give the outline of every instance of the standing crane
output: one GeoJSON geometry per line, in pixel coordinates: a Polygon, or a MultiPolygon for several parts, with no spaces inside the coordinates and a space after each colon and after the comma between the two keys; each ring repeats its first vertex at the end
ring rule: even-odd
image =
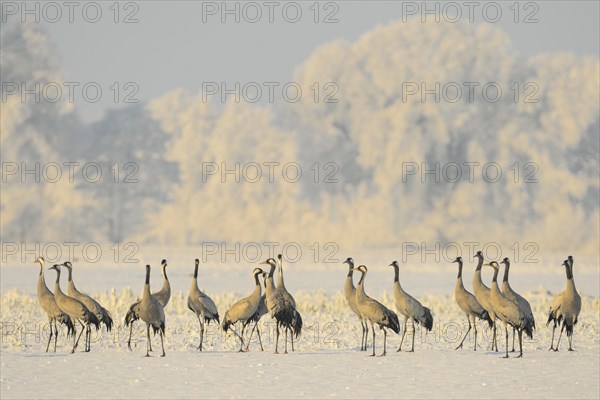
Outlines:
{"type": "Polygon", "coordinates": [[[95,325],[96,329],[99,329],[100,322],[94,314],[86,308],[84,304],[75,299],[64,294],[60,287],[60,276],[61,272],[60,265],[56,264],[49,268],[55,270],[57,273],[57,278],[55,283],[54,298],[57,304],[62,311],[68,315],[73,322],[73,347],[70,353],[74,353],[77,347],[80,338],[84,330],[86,331],[86,339],[85,337],[86,346],[85,351],[89,353],[90,349],[87,345],[90,341],[88,339],[90,335],[90,326],[91,324],[95,325]],[[77,337],[76,332],[75,321],[79,321],[83,329],[77,337]]]}
{"type": "Polygon", "coordinates": [[[412,326],[412,347],[410,352],[414,352],[415,326],[415,320],[419,325],[419,323],[429,331],[431,331],[433,327],[433,318],[430,309],[421,305],[421,303],[409,294],[404,291],[399,282],[399,265],[397,261],[393,261],[389,266],[394,267],[394,298],[397,311],[405,317],[404,329],[400,345],[397,351],[401,351],[403,342],[407,329],[407,322],[410,318],[412,326]]]}
{"type": "MultiPolygon", "coordinates": [[[[574,351],[572,347],[572,340],[573,330],[578,321],[578,316],[581,310],[581,298],[576,289],[573,276],[573,259],[570,255],[569,258],[563,262],[566,270],[567,279],[566,288],[560,295],[560,304],[557,308],[556,313],[560,313],[558,318],[562,318],[563,323],[557,344],[554,351],[558,351],[561,337],[564,330],[566,330],[569,341],[569,346],[568,351],[574,351]]],[[[552,311],[548,320],[549,322],[552,317],[552,311]]]]}
{"type": "Polygon", "coordinates": [[[455,287],[455,299],[459,307],[466,315],[469,325],[469,327],[465,335],[455,350],[462,348],[463,344],[471,329],[471,320],[472,318],[475,337],[474,351],[477,351],[477,331],[476,318],[479,318],[488,322],[490,328],[492,328],[493,323],[487,311],[483,308],[474,295],[469,292],[464,288],[462,276],[463,262],[462,257],[457,257],[453,262],[458,262],[458,274],[455,287]]]}
{"type": "Polygon", "coordinates": [[[238,322],[242,322],[241,336],[236,333],[234,328],[232,331],[240,340],[240,347],[239,352],[244,352],[249,350],[243,348],[244,342],[243,336],[247,321],[255,314],[259,304],[261,296],[261,287],[259,279],[259,275],[263,273],[262,268],[255,268],[253,271],[253,275],[255,282],[255,287],[252,293],[248,296],[236,302],[226,311],[222,326],[223,331],[227,332],[232,326],[238,322]]]}
{"type": "Polygon", "coordinates": [[[499,266],[496,260],[483,265],[492,267],[494,271],[490,294],[490,300],[498,318],[503,322],[505,327],[506,349],[506,355],[502,358],[508,358],[508,324],[517,330],[519,339],[520,353],[517,358],[523,357],[522,344],[522,336],[523,330],[531,339],[533,336],[533,326],[532,321],[527,318],[518,305],[510,300],[501,293],[497,282],[497,278],[499,270],[499,266]]]}
{"type": "Polygon", "coordinates": [[[150,357],[149,352],[151,350],[150,327],[152,326],[154,334],[159,333],[161,341],[162,352],[161,357],[165,357],[164,342],[163,337],[165,333],[165,316],[162,304],[150,293],[150,265],[146,265],[146,274],[142,297],[139,307],[139,318],[146,323],[147,331],[147,350],[146,357],[150,357]]]}
{"type": "MultiPolygon", "coordinates": [[[[252,330],[246,347],[246,351],[249,351],[249,346],[252,340],[252,337],[255,330],[257,331],[260,346],[262,352],[264,349],[260,334],[260,330],[258,324],[260,320],[264,315],[268,313],[268,308],[266,302],[266,293],[263,293],[260,299],[259,304],[256,311],[253,315],[248,321],[248,323],[255,322],[252,330]]],[[[267,274],[263,271],[262,275],[263,279],[263,285],[266,289],[267,281],[267,274]]]]}
{"type": "Polygon", "coordinates": [[[367,322],[363,319],[358,310],[356,299],[356,289],[354,285],[353,280],[354,262],[352,258],[348,258],[342,263],[347,263],[349,267],[348,273],[346,277],[344,288],[344,293],[349,306],[352,311],[358,316],[361,326],[362,331],[361,338],[361,346],[360,351],[367,351],[368,326],[367,322]]]}
{"type": "Polygon", "coordinates": [[[386,351],[387,328],[391,329],[398,334],[400,329],[397,315],[380,303],[367,295],[364,290],[364,282],[367,272],[367,268],[365,265],[361,265],[357,268],[361,273],[361,277],[358,283],[356,291],[356,296],[358,309],[363,319],[367,320],[371,323],[372,333],[372,339],[373,351],[372,356],[375,356],[375,334],[374,325],[377,324],[384,333],[384,339],[383,352],[380,356],[385,356],[387,352],[386,351]]]}
{"type": "Polygon", "coordinates": [[[297,338],[301,331],[303,321],[300,314],[297,310],[296,306],[296,302],[292,295],[288,292],[285,286],[283,277],[282,254],[278,254],[278,266],[279,270],[278,277],[278,281],[276,290],[280,291],[280,292],[287,303],[288,302],[293,308],[292,319],[289,326],[285,327],[286,353],[287,353],[287,345],[288,331],[290,335],[292,351],[294,351],[294,334],[297,338]]]}
{"type": "MultiPolygon", "coordinates": [[[[163,278],[163,285],[160,291],[152,294],[159,302],[163,306],[163,310],[166,307],[170,299],[171,289],[169,280],[166,273],[167,262],[164,258],[161,263],[161,267],[163,278]]],[[[129,350],[131,350],[131,341],[132,337],[133,323],[139,319],[139,313],[140,301],[138,300],[130,306],[125,318],[125,325],[130,327],[128,342],[127,341],[129,350]]],[[[152,351],[152,346],[150,342],[150,351],[152,351]]]]}
{"type": "Polygon", "coordinates": [[[57,304],[54,298],[54,294],[48,289],[45,282],[43,270],[45,263],[44,257],[38,257],[36,263],[40,263],[40,272],[38,277],[37,290],[37,295],[42,309],[47,315],[49,322],[50,333],[49,334],[46,352],[49,351],[50,342],[53,336],[54,335],[54,353],[56,351],[58,331],[57,322],[58,322],[67,326],[67,336],[74,334],[74,325],[69,315],[62,311],[57,304]],[[54,324],[54,334],[52,329],[54,324]]]}
{"type": "Polygon", "coordinates": [[[481,275],[481,269],[483,265],[484,259],[482,252],[479,250],[473,258],[478,258],[478,263],[473,278],[473,292],[477,300],[488,313],[493,323],[492,345],[491,350],[494,351],[498,351],[497,340],[497,336],[496,315],[490,298],[491,290],[482,282],[481,275]]]}
{"type": "Polygon", "coordinates": [[[62,264],[64,266],[68,269],[68,274],[67,295],[76,299],[83,303],[90,311],[94,313],[100,322],[105,324],[107,331],[111,331],[113,321],[109,312],[93,298],[77,290],[72,279],[72,263],[68,261],[62,264]]]}
{"type": "MultiPolygon", "coordinates": [[[[514,291],[510,285],[508,280],[509,276],[510,261],[507,256],[500,263],[505,265],[505,267],[502,285],[502,292],[505,297],[517,304],[527,319],[528,319],[535,330],[535,322],[531,307],[529,303],[525,298],[514,291]]],[[[513,337],[512,348],[511,352],[515,352],[515,328],[513,328],[513,337]]]]}
{"type": "MultiPolygon", "coordinates": [[[[273,275],[278,263],[272,258],[270,258],[260,264],[266,264],[270,266],[270,270],[267,278],[265,290],[266,296],[266,304],[272,318],[276,319],[276,339],[275,354],[278,354],[278,341],[280,333],[279,329],[281,326],[284,330],[291,329],[293,333],[299,334],[302,326],[302,322],[301,318],[291,302],[288,298],[284,296],[283,292],[277,289],[273,282],[273,275]]],[[[287,341],[286,339],[284,353],[287,354],[287,341]]]]}
{"type": "Polygon", "coordinates": [[[197,350],[202,351],[203,349],[203,339],[206,327],[213,320],[220,324],[219,314],[216,306],[213,300],[199,289],[197,283],[197,279],[199,264],[199,259],[195,259],[195,266],[193,278],[190,290],[188,296],[188,300],[187,304],[189,309],[194,312],[198,319],[200,328],[200,342],[197,350]]]}

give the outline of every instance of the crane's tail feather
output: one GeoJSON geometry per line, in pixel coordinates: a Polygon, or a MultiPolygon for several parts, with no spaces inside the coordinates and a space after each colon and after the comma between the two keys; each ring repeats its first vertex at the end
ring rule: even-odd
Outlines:
{"type": "Polygon", "coordinates": [[[95,326],[96,330],[99,330],[100,328],[100,321],[95,314],[94,314],[88,310],[86,314],[84,319],[91,324],[95,326]]]}
{"type": "Polygon", "coordinates": [[[111,331],[113,324],[113,320],[110,314],[107,309],[102,308],[102,321],[106,326],[107,327],[107,331],[111,331]]]}
{"type": "Polygon", "coordinates": [[[433,327],[433,319],[432,314],[430,309],[426,307],[422,307],[424,308],[424,315],[421,316],[418,320],[418,322],[422,324],[428,331],[431,331],[433,327]]]}
{"type": "Polygon", "coordinates": [[[386,310],[386,314],[389,321],[388,327],[393,330],[396,334],[400,334],[400,325],[399,320],[397,314],[390,310],[386,310]]]}
{"type": "Polygon", "coordinates": [[[487,310],[483,310],[483,312],[480,316],[479,314],[479,318],[485,321],[487,321],[490,329],[493,328],[493,322],[487,310]]]}
{"type": "Polygon", "coordinates": [[[303,323],[302,317],[298,311],[294,309],[293,312],[291,323],[291,328],[296,338],[301,334],[303,323]]]}
{"type": "Polygon", "coordinates": [[[165,333],[165,322],[163,321],[162,320],[159,326],[151,325],[153,330],[154,335],[156,335],[159,331],[162,332],[163,336],[165,333]]]}
{"type": "Polygon", "coordinates": [[[136,310],[137,306],[139,305],[139,301],[131,305],[125,317],[125,325],[128,326],[132,323],[139,319],[139,316],[136,310]]]}
{"type": "Polygon", "coordinates": [[[67,338],[73,335],[74,333],[74,324],[72,320],[68,315],[63,313],[60,318],[59,322],[67,326],[67,338]]]}

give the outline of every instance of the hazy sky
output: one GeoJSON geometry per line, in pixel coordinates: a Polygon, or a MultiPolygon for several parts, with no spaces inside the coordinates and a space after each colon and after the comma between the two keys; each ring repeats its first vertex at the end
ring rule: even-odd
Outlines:
{"type": "MultiPolygon", "coordinates": [[[[79,82],[99,82],[105,91],[114,82],[136,82],[140,90],[134,97],[142,101],[158,97],[168,91],[181,87],[193,92],[199,91],[203,82],[242,82],[289,81],[295,68],[322,43],[337,39],[353,40],[377,26],[405,18],[421,18],[421,2],[363,1],[320,2],[319,22],[332,12],[338,23],[314,23],[314,1],[298,2],[303,14],[297,23],[286,22],[282,11],[285,3],[279,3],[273,9],[273,23],[269,22],[269,7],[258,1],[262,15],[256,23],[246,22],[256,16],[256,9],[238,1],[240,22],[236,24],[234,15],[228,15],[226,23],[221,22],[221,2],[161,1],[143,1],[121,7],[118,18],[121,22],[130,12],[139,23],[114,23],[113,2],[101,2],[102,16],[98,23],[88,23],[82,17],[81,8],[75,9],[73,24],[68,21],[66,8],[57,23],[43,23],[61,57],[66,79],[79,82]],[[214,16],[208,12],[215,5],[219,8],[214,16]],[[417,15],[412,17],[415,6],[417,15]]],[[[494,25],[499,26],[509,34],[515,50],[524,57],[537,53],[565,51],[598,56],[599,52],[598,1],[547,1],[519,3],[519,15],[515,14],[514,1],[499,1],[502,15],[494,25]],[[538,23],[524,23],[528,16],[537,19],[538,23]]],[[[106,108],[116,106],[110,96],[106,95],[97,103],[76,102],[76,108],[86,121],[99,119],[106,108]]],[[[464,2],[436,3],[447,20],[456,18],[456,3],[461,13],[460,22],[469,22],[469,7],[464,2]]],[[[488,7],[484,16],[485,2],[472,8],[476,23],[494,19],[496,14],[494,5],[488,7]]],[[[287,17],[294,18],[295,8],[287,8],[287,17]]],[[[236,2],[228,2],[230,7],[235,7],[236,2]]],[[[87,15],[95,15],[92,7],[87,15]]],[[[427,15],[429,22],[435,17],[427,15]]]]}

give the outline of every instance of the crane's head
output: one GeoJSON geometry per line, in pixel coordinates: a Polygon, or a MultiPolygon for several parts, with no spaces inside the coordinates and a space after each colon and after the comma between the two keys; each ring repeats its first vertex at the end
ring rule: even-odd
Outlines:
{"type": "Polygon", "coordinates": [[[38,263],[43,266],[45,261],[43,257],[41,257],[41,256],[37,258],[35,262],[36,263],[38,263]]]}
{"type": "Polygon", "coordinates": [[[393,261],[390,265],[389,263],[389,266],[393,266],[394,267],[399,268],[399,265],[397,261],[393,261]]]}
{"type": "Polygon", "coordinates": [[[275,266],[277,265],[276,261],[272,258],[268,258],[267,260],[260,263],[262,265],[266,264],[271,266],[275,266]]]}
{"type": "Polygon", "coordinates": [[[164,258],[161,262],[161,266],[166,267],[167,265],[167,260],[165,259],[164,258]]]}
{"type": "Polygon", "coordinates": [[[490,263],[482,264],[485,266],[489,266],[497,270],[499,269],[499,266],[497,262],[495,261],[491,261],[490,263]]]}
{"type": "Polygon", "coordinates": [[[195,265],[198,266],[199,264],[199,259],[196,258],[195,261],[195,265]]]}
{"type": "Polygon", "coordinates": [[[255,267],[253,271],[253,275],[255,278],[259,275],[264,273],[264,272],[261,268],[255,267]]]}
{"type": "Polygon", "coordinates": [[[562,265],[563,265],[568,268],[570,267],[570,264],[568,259],[567,259],[563,261],[562,265]]]}
{"type": "Polygon", "coordinates": [[[278,254],[277,257],[279,261],[282,261],[282,254],[278,254]]]}
{"type": "Polygon", "coordinates": [[[71,262],[67,261],[62,264],[62,265],[66,267],[66,268],[70,270],[72,269],[72,265],[71,262]]]}
{"type": "Polygon", "coordinates": [[[454,262],[458,263],[462,263],[463,262],[462,257],[458,256],[459,257],[455,257],[457,258],[451,262],[456,263],[454,262]]]}
{"type": "Polygon", "coordinates": [[[481,251],[477,251],[477,252],[474,257],[474,258],[478,258],[483,260],[483,258],[484,258],[482,253],[481,251]]]}
{"type": "Polygon", "coordinates": [[[354,269],[356,269],[362,273],[365,274],[367,273],[367,267],[365,265],[361,265],[358,267],[354,269]]]}
{"type": "Polygon", "coordinates": [[[58,271],[56,272],[60,272],[60,265],[56,264],[53,265],[53,266],[48,269],[50,270],[52,269],[58,271]]]}
{"type": "Polygon", "coordinates": [[[570,255],[569,255],[567,260],[568,260],[571,265],[573,264],[573,257],[570,255]]]}
{"type": "Polygon", "coordinates": [[[149,272],[151,268],[149,264],[147,264],[146,267],[146,272],[149,272]]]}
{"type": "Polygon", "coordinates": [[[505,257],[501,262],[501,264],[504,264],[509,265],[510,263],[509,259],[507,258],[509,257],[505,257]]]}
{"type": "Polygon", "coordinates": [[[350,257],[349,257],[344,261],[342,262],[348,264],[351,266],[355,263],[354,262],[352,258],[350,257]]]}

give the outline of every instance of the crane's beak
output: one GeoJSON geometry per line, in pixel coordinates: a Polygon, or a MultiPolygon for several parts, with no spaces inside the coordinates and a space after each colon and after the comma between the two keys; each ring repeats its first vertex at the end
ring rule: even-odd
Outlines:
{"type": "Polygon", "coordinates": [[[260,262],[259,265],[264,265],[269,263],[266,261],[262,261],[264,262],[260,262]]]}

